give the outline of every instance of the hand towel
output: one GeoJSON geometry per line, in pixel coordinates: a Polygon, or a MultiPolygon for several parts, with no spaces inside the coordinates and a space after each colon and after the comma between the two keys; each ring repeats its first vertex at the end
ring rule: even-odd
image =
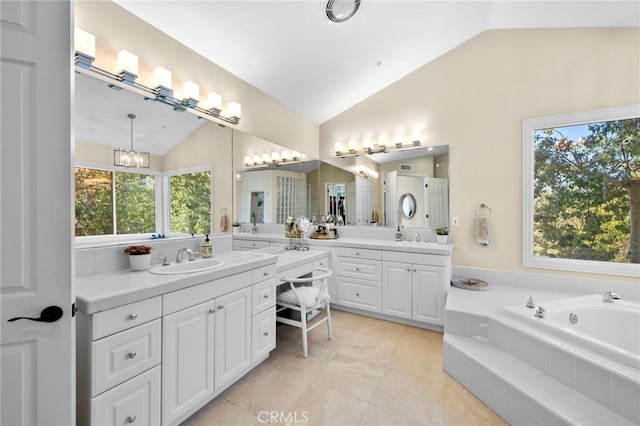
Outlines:
{"type": "Polygon", "coordinates": [[[220,228],[221,232],[227,232],[227,217],[225,213],[221,214],[220,223],[220,228]]]}
{"type": "Polygon", "coordinates": [[[488,217],[477,217],[476,220],[475,233],[476,231],[476,242],[481,245],[485,247],[489,245],[490,241],[490,237],[488,221],[488,217]]]}

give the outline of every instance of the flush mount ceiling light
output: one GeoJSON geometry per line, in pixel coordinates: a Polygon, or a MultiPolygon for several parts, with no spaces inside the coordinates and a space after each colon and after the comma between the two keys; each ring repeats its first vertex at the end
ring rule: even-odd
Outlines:
{"type": "Polygon", "coordinates": [[[323,12],[330,21],[336,23],[341,23],[346,21],[353,17],[358,10],[360,5],[360,0],[323,0],[323,12]]]}

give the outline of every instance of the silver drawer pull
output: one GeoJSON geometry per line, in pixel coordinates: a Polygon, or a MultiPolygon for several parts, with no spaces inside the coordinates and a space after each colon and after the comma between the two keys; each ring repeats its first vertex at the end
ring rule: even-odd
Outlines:
{"type": "Polygon", "coordinates": [[[407,271],[410,272],[411,272],[411,268],[407,268],[407,271]]]}
{"type": "Polygon", "coordinates": [[[354,294],[358,297],[360,297],[360,294],[358,293],[354,294]]]}
{"type": "Polygon", "coordinates": [[[134,415],[127,417],[127,419],[126,419],[128,423],[132,423],[136,421],[136,416],[134,415]]]}
{"type": "Polygon", "coordinates": [[[356,256],[360,256],[360,253],[358,252],[355,253],[356,256]]]}
{"type": "Polygon", "coordinates": [[[133,313],[129,315],[129,319],[132,320],[136,320],[138,317],[139,316],[135,313],[133,313]]]}
{"type": "Polygon", "coordinates": [[[217,308],[221,310],[222,309],[224,309],[224,305],[218,305],[218,307],[217,308]]]}
{"type": "Polygon", "coordinates": [[[265,299],[269,299],[269,295],[268,294],[264,294],[266,295],[263,295],[264,300],[265,299]]]}
{"type": "Polygon", "coordinates": [[[128,358],[133,359],[137,356],[137,353],[134,351],[127,354],[128,358]]]}
{"type": "Polygon", "coordinates": [[[266,330],[263,334],[264,337],[269,336],[269,332],[267,331],[266,330]]]}
{"type": "Polygon", "coordinates": [[[209,308],[209,313],[213,313],[211,314],[215,313],[215,308],[211,308],[210,310],[209,308]]]}
{"type": "Polygon", "coordinates": [[[355,270],[359,272],[360,270],[360,268],[356,267],[355,270]]]}

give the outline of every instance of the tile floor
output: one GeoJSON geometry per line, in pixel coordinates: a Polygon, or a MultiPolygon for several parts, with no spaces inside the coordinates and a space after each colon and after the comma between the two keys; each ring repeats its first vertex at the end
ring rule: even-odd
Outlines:
{"type": "Polygon", "coordinates": [[[333,339],[328,341],[326,327],[321,325],[309,333],[309,359],[303,359],[300,329],[284,325],[277,326],[277,346],[268,359],[184,422],[184,426],[288,424],[315,425],[505,425],[499,417],[446,373],[442,370],[442,333],[404,325],[332,309],[333,339]]]}

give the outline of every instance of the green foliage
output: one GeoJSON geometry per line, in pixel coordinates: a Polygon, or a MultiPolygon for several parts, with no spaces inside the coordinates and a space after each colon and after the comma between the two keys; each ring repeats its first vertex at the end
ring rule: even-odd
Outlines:
{"type": "Polygon", "coordinates": [[[153,233],[156,229],[155,218],[155,177],[150,175],[122,172],[116,172],[116,218],[117,234],[153,233]]]}
{"type": "Polygon", "coordinates": [[[631,188],[637,186],[640,180],[640,119],[627,119],[591,124],[587,126],[589,133],[574,141],[564,137],[562,128],[537,131],[535,136],[534,217],[534,251],[536,255],[552,257],[617,262],[635,261],[629,244],[640,236],[640,230],[630,224],[640,220],[640,208],[630,201],[631,188]]]}
{"type": "Polygon", "coordinates": [[[112,174],[108,171],[87,168],[75,167],[75,236],[81,236],[113,234],[112,196],[112,174]]]}
{"type": "Polygon", "coordinates": [[[211,234],[211,173],[207,171],[173,176],[170,179],[171,213],[171,232],[177,232],[207,234],[211,234]]]}

